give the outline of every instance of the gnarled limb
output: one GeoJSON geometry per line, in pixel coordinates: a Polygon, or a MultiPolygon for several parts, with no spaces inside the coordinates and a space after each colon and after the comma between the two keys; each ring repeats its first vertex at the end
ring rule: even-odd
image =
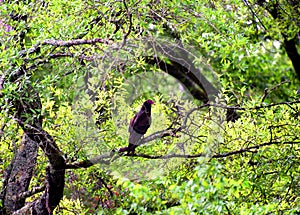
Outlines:
{"type": "Polygon", "coordinates": [[[51,214],[52,212],[59,203],[63,195],[65,171],[65,160],[62,154],[51,135],[42,129],[41,102],[37,92],[28,84],[20,85],[20,93],[12,99],[13,109],[15,113],[15,119],[22,128],[25,134],[22,143],[10,169],[6,186],[3,190],[3,194],[4,206],[7,213],[20,214],[51,214]],[[49,161],[49,165],[46,170],[46,188],[43,194],[40,198],[33,202],[24,206],[26,197],[23,197],[19,194],[27,191],[28,189],[33,170],[36,164],[36,158],[38,146],[43,150],[49,161]]]}

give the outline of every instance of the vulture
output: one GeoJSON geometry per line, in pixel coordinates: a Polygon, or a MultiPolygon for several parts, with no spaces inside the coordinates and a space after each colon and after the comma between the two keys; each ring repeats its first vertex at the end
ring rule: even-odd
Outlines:
{"type": "Polygon", "coordinates": [[[130,121],[129,128],[128,127],[129,135],[129,141],[128,139],[129,144],[128,147],[121,148],[118,152],[123,152],[127,151],[129,155],[130,154],[134,154],[135,152],[136,147],[139,146],[141,139],[143,136],[147,131],[151,124],[151,107],[154,103],[152,100],[148,99],[143,104],[140,110],[130,121]]]}

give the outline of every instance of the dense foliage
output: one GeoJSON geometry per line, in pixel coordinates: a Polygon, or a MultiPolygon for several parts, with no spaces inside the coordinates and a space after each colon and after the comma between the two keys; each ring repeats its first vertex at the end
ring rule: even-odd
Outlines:
{"type": "Polygon", "coordinates": [[[300,110],[300,69],[299,44],[300,26],[300,1],[245,1],[230,0],[204,1],[125,1],[53,0],[49,1],[1,1],[0,28],[1,35],[0,72],[0,173],[0,213],[24,213],[26,202],[40,202],[48,213],[61,214],[300,214],[300,128],[299,124],[300,110]],[[145,137],[143,145],[137,148],[135,155],[119,154],[118,149],[128,144],[128,122],[148,97],[154,100],[152,124],[145,137]],[[15,181],[29,182],[23,187],[15,181]],[[23,156],[24,150],[31,153],[29,157],[23,156]],[[13,200],[19,202],[13,206],[9,203],[13,200]],[[235,114],[231,119],[228,114],[235,114]]]}

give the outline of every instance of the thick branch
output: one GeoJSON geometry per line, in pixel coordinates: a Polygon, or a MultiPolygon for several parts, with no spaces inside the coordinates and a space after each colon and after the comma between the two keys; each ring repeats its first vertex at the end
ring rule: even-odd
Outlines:
{"type": "Polygon", "coordinates": [[[70,164],[66,164],[65,168],[68,169],[89,168],[88,167],[95,165],[93,164],[100,164],[100,163],[104,164],[108,164],[111,163],[107,160],[105,159],[109,159],[112,158],[113,154],[103,154],[105,155],[100,155],[95,157],[88,160],[81,161],[79,162],[75,162],[70,164]]]}
{"type": "Polygon", "coordinates": [[[23,92],[19,95],[18,99],[15,99],[14,104],[16,111],[16,120],[21,127],[28,136],[30,138],[36,142],[42,149],[48,158],[51,165],[55,168],[60,169],[65,163],[64,159],[52,136],[42,129],[42,122],[41,111],[42,105],[38,93],[29,85],[23,87],[23,92]]]}
{"type": "Polygon", "coordinates": [[[18,198],[24,199],[31,196],[36,194],[45,190],[45,186],[41,186],[39,187],[35,187],[31,189],[33,190],[30,190],[20,194],[19,196],[18,194],[18,198]]]}
{"type": "Polygon", "coordinates": [[[201,84],[196,76],[184,66],[174,61],[171,61],[171,65],[157,58],[155,59],[148,59],[145,61],[149,64],[158,66],[158,68],[172,76],[182,83],[188,90],[193,96],[195,98],[205,103],[207,103],[209,100],[206,90],[202,84],[201,84]]]}
{"type": "MultiPolygon", "coordinates": [[[[47,39],[41,42],[39,42],[31,48],[29,49],[20,51],[19,56],[19,57],[23,57],[30,54],[37,53],[39,52],[42,45],[49,45],[57,47],[68,47],[82,45],[91,45],[99,43],[106,44],[112,44],[112,41],[107,39],[99,38],[96,38],[92,39],[77,39],[65,41],[61,40],[47,39]]],[[[65,54],[56,53],[58,54],[50,54],[49,56],[50,58],[65,57],[73,57],[73,54],[69,53],[65,54]]],[[[90,60],[90,57],[84,56],[82,54],[81,58],[85,59],[90,60]]],[[[47,62],[46,59],[45,62],[47,62]]]]}

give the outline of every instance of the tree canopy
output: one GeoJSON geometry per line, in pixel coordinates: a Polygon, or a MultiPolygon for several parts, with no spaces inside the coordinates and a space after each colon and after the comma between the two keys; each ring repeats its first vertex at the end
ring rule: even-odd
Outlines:
{"type": "Polygon", "coordinates": [[[31,1],[1,1],[0,8],[0,167],[0,214],[300,214],[300,151],[299,144],[300,90],[299,86],[300,76],[300,1],[264,0],[168,1],[154,0],[124,1],[57,0],[31,1]],[[128,146],[128,123],[146,99],[151,99],[156,103],[152,108],[152,123],[134,154],[119,151],[120,147],[128,146]]]}

